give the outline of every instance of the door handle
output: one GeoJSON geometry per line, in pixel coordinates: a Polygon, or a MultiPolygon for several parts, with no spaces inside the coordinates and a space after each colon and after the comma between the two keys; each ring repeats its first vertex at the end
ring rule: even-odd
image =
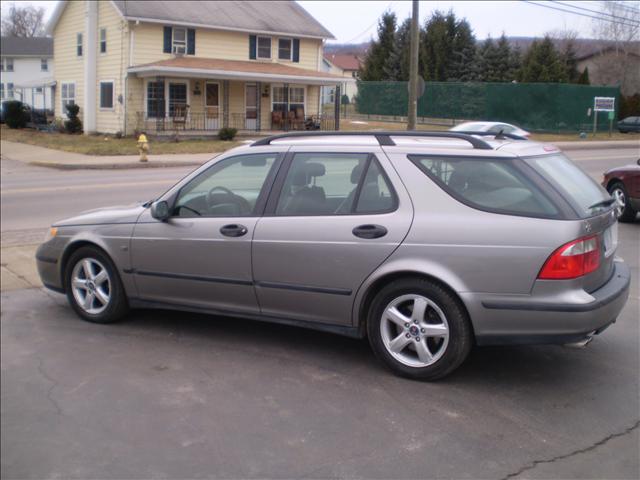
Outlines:
{"type": "Polygon", "coordinates": [[[368,239],[372,239],[379,238],[385,236],[388,232],[386,228],[380,225],[371,224],[367,224],[356,227],[352,230],[353,235],[361,238],[368,239]]]}
{"type": "Polygon", "coordinates": [[[225,236],[232,237],[239,237],[244,235],[249,231],[245,226],[238,224],[230,224],[224,226],[220,228],[220,233],[225,236]]]}

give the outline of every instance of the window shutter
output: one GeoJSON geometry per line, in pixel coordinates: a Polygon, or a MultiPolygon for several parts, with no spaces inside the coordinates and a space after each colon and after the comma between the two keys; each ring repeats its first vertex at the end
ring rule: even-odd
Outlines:
{"type": "Polygon", "coordinates": [[[164,26],[164,33],[163,52],[166,53],[171,53],[172,49],[172,27],[168,26],[164,26]]]}
{"type": "Polygon", "coordinates": [[[299,39],[293,39],[293,44],[292,49],[293,47],[292,57],[292,61],[298,63],[299,63],[299,51],[300,43],[299,39]]]}
{"type": "Polygon", "coordinates": [[[249,58],[252,59],[256,59],[257,41],[256,35],[250,35],[249,38],[249,58]]]}
{"type": "Polygon", "coordinates": [[[195,29],[188,29],[187,32],[187,54],[190,55],[195,55],[195,43],[196,33],[195,29]]]}

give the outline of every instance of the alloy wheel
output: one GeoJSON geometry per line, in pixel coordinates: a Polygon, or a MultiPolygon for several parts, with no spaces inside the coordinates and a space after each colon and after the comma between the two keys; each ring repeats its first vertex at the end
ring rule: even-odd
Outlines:
{"type": "Polygon", "coordinates": [[[616,217],[620,217],[623,213],[626,206],[626,199],[624,191],[621,188],[617,187],[612,190],[611,195],[615,201],[615,207],[616,217]]]}
{"type": "Polygon", "coordinates": [[[101,313],[108,307],[111,296],[111,280],[108,272],[104,265],[99,261],[93,258],[84,258],[77,262],[73,269],[71,277],[71,287],[74,298],[79,307],[88,314],[96,315],[101,313]]]}
{"type": "Polygon", "coordinates": [[[380,326],[383,343],[389,354],[395,359],[405,365],[418,368],[429,366],[438,361],[445,353],[449,340],[449,326],[446,317],[441,309],[436,303],[424,296],[415,294],[407,294],[394,299],[385,309],[381,319],[380,326]]]}

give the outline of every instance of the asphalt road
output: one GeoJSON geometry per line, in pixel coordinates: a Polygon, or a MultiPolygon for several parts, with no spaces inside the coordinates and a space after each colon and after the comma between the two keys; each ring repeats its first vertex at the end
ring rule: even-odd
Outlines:
{"type": "MultiPolygon", "coordinates": [[[[582,351],[555,346],[477,348],[454,375],[438,383],[413,382],[395,377],[377,363],[366,342],[301,329],[242,320],[157,311],[137,311],[127,321],[106,327],[79,321],[60,295],[36,289],[3,293],[0,344],[1,388],[1,478],[370,478],[639,478],[640,301],[639,286],[640,225],[620,225],[620,254],[632,268],[631,298],[617,322],[582,351]]],[[[83,209],[153,197],[186,171],[182,170],[99,172],[62,172],[2,163],[2,236],[41,230],[53,220],[83,209]]],[[[572,153],[596,179],[604,169],[632,161],[638,152],[586,151],[572,153]]]]}

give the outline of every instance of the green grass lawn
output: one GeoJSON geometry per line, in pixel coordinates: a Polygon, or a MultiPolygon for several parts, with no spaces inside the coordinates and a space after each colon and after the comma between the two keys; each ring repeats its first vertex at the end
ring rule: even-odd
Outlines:
{"type": "MultiPolygon", "coordinates": [[[[1,140],[19,142],[54,149],[82,154],[102,156],[119,155],[138,155],[137,140],[133,137],[117,138],[105,135],[72,135],[55,132],[51,133],[38,131],[31,129],[10,129],[3,125],[1,129],[1,140]]],[[[150,138],[150,154],[210,153],[221,152],[239,145],[240,141],[225,141],[203,138],[193,139],[183,138],[178,142],[167,140],[159,140],[150,138]]]]}

